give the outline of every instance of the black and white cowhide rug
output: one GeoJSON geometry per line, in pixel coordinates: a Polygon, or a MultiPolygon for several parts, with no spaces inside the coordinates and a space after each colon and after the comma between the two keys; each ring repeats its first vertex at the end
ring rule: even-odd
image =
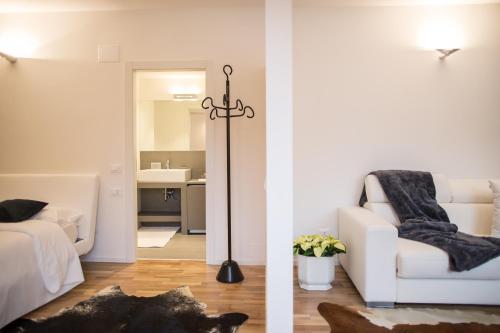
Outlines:
{"type": "Polygon", "coordinates": [[[1,330],[2,333],[104,333],[229,333],[234,333],[249,318],[245,313],[228,313],[216,316],[207,316],[204,312],[206,306],[195,299],[192,295],[188,287],[181,287],[153,297],[140,297],[127,295],[117,286],[113,286],[104,289],[94,296],[69,308],[64,309],[52,317],[34,320],[26,319],[18,319],[1,330]]]}

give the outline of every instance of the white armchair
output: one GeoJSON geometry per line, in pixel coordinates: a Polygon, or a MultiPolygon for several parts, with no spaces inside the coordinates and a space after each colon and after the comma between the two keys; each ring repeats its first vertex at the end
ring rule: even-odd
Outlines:
{"type": "Polygon", "coordinates": [[[381,217],[366,209],[360,207],[340,208],[339,215],[339,230],[340,238],[346,243],[349,254],[340,256],[341,263],[362,296],[369,306],[392,306],[396,297],[396,260],[398,235],[395,226],[387,222],[381,217]]]}
{"type": "MultiPolygon", "coordinates": [[[[448,254],[441,249],[422,243],[398,238],[396,226],[400,224],[376,177],[372,175],[366,178],[365,183],[368,201],[364,207],[346,207],[339,210],[339,236],[347,246],[348,252],[340,257],[340,262],[369,307],[390,307],[397,303],[438,303],[481,304],[500,305],[500,256],[472,270],[464,272],[449,271],[448,254]]],[[[447,212],[452,222],[458,225],[459,230],[468,233],[482,235],[490,234],[493,211],[493,197],[486,180],[448,180],[444,175],[433,175],[439,203],[447,212]]]]}

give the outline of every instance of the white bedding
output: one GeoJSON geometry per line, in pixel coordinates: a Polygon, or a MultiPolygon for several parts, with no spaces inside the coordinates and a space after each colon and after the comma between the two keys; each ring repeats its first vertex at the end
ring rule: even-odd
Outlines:
{"type": "Polygon", "coordinates": [[[17,318],[57,297],[84,281],[83,274],[78,255],[73,245],[61,227],[54,223],[37,220],[30,220],[18,223],[0,223],[0,265],[2,272],[0,276],[0,328],[17,318]]]}
{"type": "Polygon", "coordinates": [[[61,225],[61,227],[67,236],[71,243],[75,243],[78,237],[78,226],[74,223],[66,223],[68,224],[61,225]]]}

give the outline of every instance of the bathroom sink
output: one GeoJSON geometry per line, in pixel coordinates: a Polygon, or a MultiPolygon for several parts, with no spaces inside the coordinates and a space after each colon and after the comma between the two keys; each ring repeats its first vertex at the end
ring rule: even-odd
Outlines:
{"type": "Polygon", "coordinates": [[[137,181],[142,182],[184,182],[191,179],[191,169],[145,169],[143,170],[139,170],[137,176],[137,181]]]}

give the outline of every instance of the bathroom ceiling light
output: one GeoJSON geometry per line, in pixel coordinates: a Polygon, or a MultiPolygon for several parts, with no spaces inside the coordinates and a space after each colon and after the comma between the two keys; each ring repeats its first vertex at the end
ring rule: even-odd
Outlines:
{"type": "Polygon", "coordinates": [[[9,55],[2,52],[0,52],[0,57],[2,57],[9,61],[9,62],[14,63],[17,61],[17,58],[14,57],[9,55]]]}
{"type": "Polygon", "coordinates": [[[197,94],[174,94],[173,96],[174,100],[197,100],[199,99],[197,94]]]}

